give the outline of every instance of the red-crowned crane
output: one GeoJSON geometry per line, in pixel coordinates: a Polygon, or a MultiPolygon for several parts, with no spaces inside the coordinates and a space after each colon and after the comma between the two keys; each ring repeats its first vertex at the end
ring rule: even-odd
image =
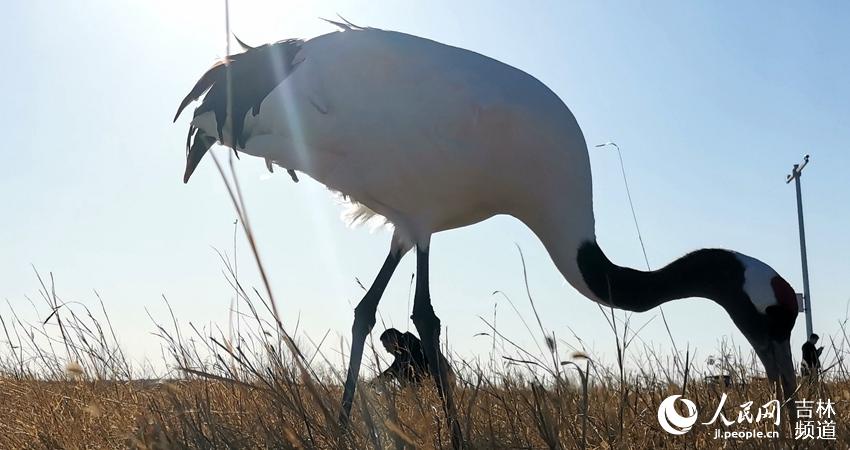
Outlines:
{"type": "MultiPolygon", "coordinates": [[[[511,66],[473,52],[402,33],[338,24],[345,30],[302,41],[294,38],[232,54],[205,73],[180,105],[174,120],[188,104],[206,94],[194,113],[189,132],[184,183],[188,180],[205,153],[216,142],[289,170],[303,172],[349,199],[363,217],[380,215],[394,227],[388,256],[369,290],[355,309],[351,353],[339,419],[348,421],[366,337],[374,325],[377,305],[392,274],[403,255],[415,247],[417,274],[412,320],[420,335],[428,361],[439,361],[440,321],[432,308],[429,290],[428,258],[430,238],[436,232],[470,225],[499,214],[511,215],[526,224],[541,240],[558,270],[577,291],[598,304],[641,313],[673,299],[701,297],[713,300],[726,311],[758,355],[770,380],[780,382],[787,397],[796,389],[789,338],[797,316],[796,296],[791,286],[766,263],[734,251],[707,248],[689,253],[658,270],[645,272],[615,265],[601,250],[595,238],[591,175],[586,142],[575,118],[558,96],[534,77],[511,66]]],[[[445,367],[430,367],[452,426],[454,446],[462,445],[445,367]]]]}

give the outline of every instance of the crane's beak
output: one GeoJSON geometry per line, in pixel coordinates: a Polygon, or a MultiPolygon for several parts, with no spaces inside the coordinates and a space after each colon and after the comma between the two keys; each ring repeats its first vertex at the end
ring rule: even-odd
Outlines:
{"type": "MultiPolygon", "coordinates": [[[[201,129],[197,129],[195,132],[193,141],[187,151],[186,160],[186,165],[183,180],[186,184],[203,157],[216,141],[216,139],[208,135],[201,129]]],[[[192,131],[190,131],[190,140],[192,137],[192,131]]]]}
{"type": "Polygon", "coordinates": [[[790,338],[783,341],[772,343],[776,357],[776,364],[779,377],[783,390],[784,399],[788,400],[795,392],[797,387],[796,378],[796,372],[793,361],[790,343],[790,338]]]}
{"type": "MultiPolygon", "coordinates": [[[[796,378],[796,371],[793,363],[790,339],[776,340],[770,339],[767,344],[757,349],[757,353],[765,368],[767,377],[771,382],[780,384],[782,388],[783,398],[787,402],[786,404],[793,408],[794,404],[788,401],[795,392],[797,387],[796,378]]],[[[795,417],[794,411],[792,410],[791,418],[795,417]]]]}

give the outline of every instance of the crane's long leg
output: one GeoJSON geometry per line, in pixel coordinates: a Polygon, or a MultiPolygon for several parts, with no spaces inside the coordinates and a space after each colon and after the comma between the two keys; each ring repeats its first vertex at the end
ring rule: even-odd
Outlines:
{"type": "Polygon", "coordinates": [[[372,285],[362,299],[355,308],[355,317],[352,328],[352,340],[349,364],[339,417],[340,424],[343,428],[347,426],[353,401],[366,338],[376,322],[376,313],[378,304],[385,289],[396,267],[407,249],[397,245],[394,238],[391,250],[372,285]]]}
{"type": "Polygon", "coordinates": [[[432,307],[429,289],[428,258],[428,249],[417,246],[417,276],[413,310],[411,318],[420,336],[424,353],[429,365],[429,370],[436,383],[439,394],[443,402],[444,411],[452,432],[452,442],[453,448],[458,449],[462,447],[462,435],[457,419],[456,411],[453,399],[452,387],[448,380],[448,367],[442,363],[444,360],[439,349],[440,320],[436,315],[432,307]]]}

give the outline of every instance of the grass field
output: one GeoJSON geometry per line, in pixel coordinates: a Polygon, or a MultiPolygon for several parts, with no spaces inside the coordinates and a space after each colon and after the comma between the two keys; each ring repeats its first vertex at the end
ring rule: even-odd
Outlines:
{"type": "MultiPolygon", "coordinates": [[[[291,376],[292,385],[281,385],[277,393],[220,381],[194,381],[170,382],[159,385],[87,380],[49,382],[6,379],[1,382],[2,394],[0,447],[5,448],[375,448],[443,448],[449,446],[437,398],[431,389],[392,390],[379,395],[376,390],[362,389],[351,434],[341,434],[334,421],[339,388],[316,384],[316,390],[296,384],[291,376]]],[[[623,391],[609,386],[590,387],[588,394],[586,431],[583,431],[583,396],[580,387],[566,385],[544,387],[513,381],[497,386],[492,379],[479,379],[480,385],[458,390],[461,423],[470,448],[743,448],[789,448],[792,444],[769,440],[717,441],[709,428],[698,426],[685,435],[675,437],[660,431],[655,416],[658,403],[675,389],[642,387],[637,380],[623,391]]],[[[817,441],[798,442],[801,448],[844,448],[850,433],[845,425],[848,419],[846,395],[837,403],[838,442],[817,441]]],[[[718,388],[695,382],[687,388],[687,395],[699,404],[717,405],[718,388]]],[[[731,400],[750,399],[767,394],[761,388],[731,389],[731,400]]],[[[827,383],[820,395],[846,393],[847,383],[827,383]]]]}
{"type": "MultiPolygon", "coordinates": [[[[168,326],[154,323],[174,370],[165,379],[150,379],[150,374],[136,373],[119,348],[105,309],[96,314],[81,307],[64,307],[47,281],[42,290],[48,317],[44,323],[29,325],[14,317],[2,319],[7,346],[3,351],[0,384],[0,448],[449,448],[449,436],[438,396],[429,383],[421,387],[402,387],[369,382],[381,363],[374,349],[367,349],[367,362],[355,404],[351,428],[347,434],[337,424],[342,372],[319,351],[302,355],[297,342],[274,323],[271,305],[257,294],[239,289],[254,325],[243,323],[241,336],[205,335],[193,327],[181,329],[174,317],[168,326]]],[[[829,370],[818,383],[803,382],[797,399],[830,399],[834,404],[835,440],[797,440],[785,414],[779,429],[770,419],[723,427],[720,423],[701,425],[712,417],[724,393],[728,395],[722,413],[735,421],[742,403],[753,400],[752,415],[774,396],[766,381],[755,376],[759,367],[752,357],[721,348],[712,373],[731,374],[731,386],[705,380],[687,350],[682,354],[660,356],[647,347],[632,349],[636,332],[612,314],[610,322],[619,360],[644,362],[606,366],[595,363],[595,356],[574,352],[563,356],[554,340],[539,332],[545,351],[534,353],[513,346],[508,338],[495,332],[493,359],[472,365],[457,359],[451,361],[458,375],[456,395],[461,425],[469,448],[792,448],[844,448],[850,440],[850,379],[842,359],[848,347],[843,329],[826,339],[829,370]],[[676,437],[660,428],[656,414],[662,399],[677,393],[695,402],[700,419],[690,432],[676,437]],[[784,438],[716,440],[714,430],[779,431],[784,438]]]]}

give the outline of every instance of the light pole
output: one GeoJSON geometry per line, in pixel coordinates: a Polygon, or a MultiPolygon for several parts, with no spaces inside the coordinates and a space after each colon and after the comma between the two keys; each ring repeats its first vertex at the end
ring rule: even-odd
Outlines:
{"type": "Polygon", "coordinates": [[[795,181],[800,244],[801,260],[802,264],[804,309],[806,318],[807,339],[813,332],[812,325],[811,302],[810,296],[808,271],[804,224],[800,180],[802,169],[809,163],[809,156],[807,153],[800,164],[794,164],[791,174],[787,175],[786,180],[786,184],[790,183],[793,179],[795,181]]]}

